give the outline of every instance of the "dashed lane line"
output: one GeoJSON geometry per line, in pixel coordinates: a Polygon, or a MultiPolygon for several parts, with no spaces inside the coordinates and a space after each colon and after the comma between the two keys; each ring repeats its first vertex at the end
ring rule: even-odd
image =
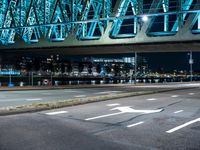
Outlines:
{"type": "Polygon", "coordinates": [[[132,124],[127,126],[127,128],[129,128],[139,125],[143,124],[145,122],[137,122],[139,123],[132,124]]]}
{"type": "Polygon", "coordinates": [[[158,99],[155,98],[151,98],[147,99],[147,101],[154,101],[158,99]]]}
{"type": "Polygon", "coordinates": [[[173,95],[170,97],[175,98],[179,97],[179,95],[173,95]]]}
{"type": "Polygon", "coordinates": [[[196,93],[188,93],[188,95],[194,95],[196,93]]]}
{"type": "Polygon", "coordinates": [[[115,104],[108,104],[105,106],[111,107],[115,106],[119,106],[121,104],[117,103],[113,103],[115,104]]]}
{"type": "Polygon", "coordinates": [[[73,97],[78,98],[86,97],[86,95],[78,95],[73,97]]]}
{"type": "Polygon", "coordinates": [[[54,112],[44,113],[47,115],[57,115],[61,114],[68,113],[67,111],[56,111],[58,112],[54,112]]]}
{"type": "Polygon", "coordinates": [[[29,98],[31,99],[26,99],[26,101],[40,101],[44,99],[41,98],[29,98]]]}
{"type": "Polygon", "coordinates": [[[176,127],[165,132],[169,133],[172,133],[183,128],[188,126],[197,122],[200,122],[200,118],[193,120],[186,123],[182,125],[176,127]]]}
{"type": "Polygon", "coordinates": [[[178,111],[173,112],[176,114],[183,112],[183,110],[180,110],[178,111]]]}

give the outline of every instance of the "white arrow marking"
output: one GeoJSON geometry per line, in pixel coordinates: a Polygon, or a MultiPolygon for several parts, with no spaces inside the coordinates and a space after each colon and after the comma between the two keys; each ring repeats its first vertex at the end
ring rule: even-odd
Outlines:
{"type": "Polygon", "coordinates": [[[172,133],[183,128],[188,126],[192,124],[200,121],[200,118],[193,120],[184,124],[174,128],[167,131],[165,132],[169,133],[172,133]]]}
{"type": "Polygon", "coordinates": [[[163,111],[163,109],[153,110],[137,110],[133,109],[129,106],[126,106],[122,107],[117,107],[110,110],[118,110],[122,112],[129,113],[145,113],[146,114],[151,113],[155,113],[163,111]]]}
{"type": "Polygon", "coordinates": [[[97,119],[102,118],[113,116],[125,113],[126,112],[117,112],[119,113],[114,113],[100,116],[89,118],[85,119],[86,121],[93,120],[97,119]]]}
{"type": "Polygon", "coordinates": [[[126,126],[129,128],[139,125],[145,123],[143,122],[139,122],[137,123],[126,126]]]}
{"type": "Polygon", "coordinates": [[[117,113],[113,113],[99,116],[85,119],[85,120],[89,121],[87,120],[94,120],[96,119],[108,117],[122,114],[127,113],[142,113],[144,114],[155,113],[163,111],[163,109],[153,110],[137,110],[133,109],[129,106],[126,106],[122,107],[117,107],[110,110],[117,110],[121,111],[117,113]]]}
{"type": "Polygon", "coordinates": [[[130,107],[132,106],[125,106],[121,107],[117,107],[110,110],[118,110],[125,113],[133,113],[134,111],[135,110],[130,107]]]}

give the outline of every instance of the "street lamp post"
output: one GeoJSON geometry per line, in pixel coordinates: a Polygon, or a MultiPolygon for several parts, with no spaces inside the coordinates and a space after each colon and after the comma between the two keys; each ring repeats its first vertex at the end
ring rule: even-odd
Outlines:
{"type": "Polygon", "coordinates": [[[135,52],[135,66],[134,64],[135,67],[134,72],[135,70],[135,76],[134,74],[135,80],[134,78],[135,82],[134,82],[136,85],[137,81],[137,52],[135,52]]]}
{"type": "Polygon", "coordinates": [[[193,58],[193,54],[191,50],[189,54],[190,56],[189,62],[190,66],[190,80],[192,83],[193,79],[193,65],[194,61],[193,58]]]}
{"type": "Polygon", "coordinates": [[[12,69],[10,69],[9,74],[9,85],[10,87],[12,83],[12,79],[11,72],[12,74],[12,69]]]}

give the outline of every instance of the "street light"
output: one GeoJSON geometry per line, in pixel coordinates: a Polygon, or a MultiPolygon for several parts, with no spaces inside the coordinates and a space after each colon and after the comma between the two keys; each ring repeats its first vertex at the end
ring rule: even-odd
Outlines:
{"type": "Polygon", "coordinates": [[[142,20],[145,22],[149,21],[148,20],[148,15],[147,17],[146,15],[142,17],[142,20]]]}

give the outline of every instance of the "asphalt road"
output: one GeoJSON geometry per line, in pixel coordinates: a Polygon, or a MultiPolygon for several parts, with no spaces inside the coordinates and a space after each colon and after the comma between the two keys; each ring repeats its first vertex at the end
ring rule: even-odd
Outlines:
{"type": "Polygon", "coordinates": [[[83,150],[200,150],[200,88],[174,91],[163,93],[139,96],[112,100],[64,108],[55,110],[33,113],[0,117],[0,150],[83,150]]]}
{"type": "Polygon", "coordinates": [[[40,102],[47,102],[52,101],[65,100],[77,98],[82,98],[96,96],[106,95],[113,94],[117,94],[127,92],[149,91],[156,91],[160,89],[170,89],[182,87],[200,87],[200,85],[198,82],[197,84],[193,83],[194,84],[169,84],[153,85],[133,86],[128,86],[128,85],[108,87],[94,88],[67,89],[41,90],[37,90],[17,91],[0,91],[0,108],[4,107],[17,106],[35,103],[40,102]]]}
{"type": "MultiPolygon", "coordinates": [[[[8,91],[0,92],[0,107],[18,106],[20,105],[29,104],[37,102],[47,102],[51,101],[64,100],[78,98],[83,98],[87,97],[104,95],[121,93],[129,91],[125,88],[115,88],[110,87],[108,88],[95,88],[75,89],[67,89],[47,90],[38,90],[18,91],[8,91]]],[[[143,89],[138,89],[138,91],[142,90],[143,89]]]]}

